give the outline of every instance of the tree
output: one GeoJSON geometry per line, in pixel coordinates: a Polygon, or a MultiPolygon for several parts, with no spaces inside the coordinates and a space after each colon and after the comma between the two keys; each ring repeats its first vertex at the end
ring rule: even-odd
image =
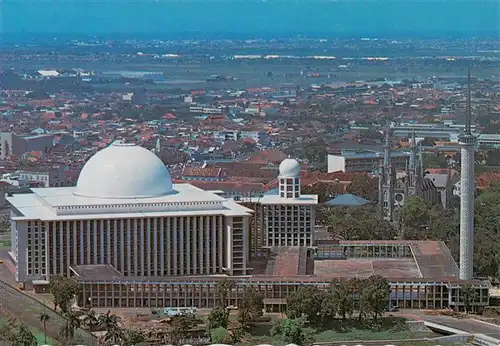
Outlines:
{"type": "Polygon", "coordinates": [[[173,319],[171,323],[169,331],[168,342],[172,343],[172,344],[176,345],[180,344],[182,340],[186,338],[187,333],[191,326],[191,322],[185,317],[181,316],[173,319]]]}
{"type": "Polygon", "coordinates": [[[98,316],[94,310],[89,310],[84,316],[82,320],[82,325],[88,329],[89,331],[93,331],[99,324],[98,316]]]}
{"type": "Polygon", "coordinates": [[[39,318],[41,323],[42,323],[43,327],[44,335],[44,344],[47,344],[47,322],[49,322],[50,318],[50,317],[47,313],[43,312],[40,316],[39,318]]]}
{"type": "Polygon", "coordinates": [[[374,319],[377,320],[383,313],[388,308],[389,302],[389,298],[390,288],[388,280],[382,276],[374,275],[365,280],[365,284],[362,290],[362,304],[366,307],[368,312],[371,313],[374,319]]]}
{"type": "Polygon", "coordinates": [[[213,308],[208,317],[208,329],[211,330],[215,329],[220,327],[227,328],[229,320],[229,312],[227,309],[220,306],[217,306],[213,308]]]}
{"type": "Polygon", "coordinates": [[[14,346],[37,346],[37,341],[35,337],[31,332],[24,324],[20,323],[17,319],[13,318],[14,319],[9,319],[5,325],[3,325],[0,331],[1,340],[7,341],[9,345],[14,346]]]}
{"type": "Polygon", "coordinates": [[[305,318],[289,318],[287,317],[275,325],[270,333],[274,336],[279,336],[284,342],[288,343],[292,343],[300,345],[311,345],[314,341],[311,335],[305,332],[305,328],[306,322],[305,318]]]}
{"type": "Polygon", "coordinates": [[[238,307],[238,319],[243,328],[247,327],[249,322],[255,320],[263,315],[264,303],[262,294],[254,289],[247,289],[245,292],[242,300],[238,307]]]}
{"type": "Polygon", "coordinates": [[[378,202],[378,182],[376,178],[373,178],[365,174],[359,174],[354,177],[348,187],[348,192],[357,196],[364,198],[373,202],[378,202]]]}
{"type": "Polygon", "coordinates": [[[475,288],[471,285],[465,285],[459,288],[459,301],[463,303],[464,305],[465,312],[467,313],[472,311],[472,306],[478,296],[475,288]]]}
{"type": "Polygon", "coordinates": [[[353,305],[352,296],[349,291],[348,286],[348,282],[344,280],[334,279],[330,284],[324,298],[322,305],[322,309],[321,313],[324,323],[334,318],[339,315],[345,320],[347,316],[352,315],[353,311],[353,305]]]}
{"type": "Polygon", "coordinates": [[[141,343],[145,341],[146,341],[146,336],[142,331],[136,330],[126,330],[124,333],[122,345],[125,346],[136,346],[141,343]]]}
{"type": "Polygon", "coordinates": [[[21,324],[18,325],[16,332],[16,337],[13,343],[12,342],[12,346],[37,346],[38,343],[36,338],[33,334],[25,325],[21,323],[21,324]]]}
{"type": "Polygon", "coordinates": [[[381,240],[379,239],[393,240],[396,235],[395,229],[385,220],[379,210],[374,206],[364,206],[361,207],[331,208],[325,211],[325,217],[328,230],[333,238],[345,240],[381,240]]]}
{"type": "Polygon", "coordinates": [[[49,291],[54,297],[54,310],[57,310],[58,306],[64,314],[69,311],[71,302],[75,295],[78,291],[78,287],[75,282],[71,279],[66,277],[60,276],[56,276],[51,279],[49,287],[49,291]]]}
{"type": "Polygon", "coordinates": [[[352,301],[352,311],[358,311],[358,320],[361,321],[364,315],[366,308],[362,304],[362,294],[363,288],[365,284],[365,280],[357,277],[355,277],[348,280],[346,286],[346,290],[350,293],[352,301]]]}
{"type": "Polygon", "coordinates": [[[67,311],[69,312],[64,313],[65,321],[63,327],[61,328],[60,335],[65,341],[66,344],[70,344],[71,340],[73,340],[75,333],[76,329],[80,327],[80,320],[77,315],[71,312],[71,311],[67,311]]]}
{"type": "Polygon", "coordinates": [[[222,327],[217,327],[219,328],[212,329],[210,334],[212,343],[225,344],[231,343],[233,341],[232,340],[231,336],[226,328],[222,327]]]}
{"type": "Polygon", "coordinates": [[[104,336],[104,341],[111,342],[115,344],[121,342],[124,338],[124,331],[120,328],[119,324],[120,320],[119,317],[113,314],[108,310],[107,314],[100,315],[98,319],[100,326],[106,330],[106,334],[104,336]]]}
{"type": "Polygon", "coordinates": [[[340,183],[329,183],[320,181],[316,183],[311,185],[305,185],[301,186],[301,194],[314,194],[318,195],[318,203],[322,203],[326,202],[335,197],[338,193],[342,193],[344,186],[340,183]]]}
{"type": "Polygon", "coordinates": [[[224,278],[224,279],[218,282],[217,281],[216,289],[218,298],[218,304],[225,308],[229,306],[230,304],[230,295],[235,285],[234,281],[224,278]]]}
{"type": "Polygon", "coordinates": [[[323,300],[323,293],[315,286],[301,286],[294,292],[287,297],[287,311],[286,313],[287,317],[292,319],[306,317],[308,321],[314,324],[320,320],[321,305],[323,300]]]}
{"type": "Polygon", "coordinates": [[[500,149],[490,149],[486,154],[486,165],[489,166],[500,166],[500,149]]]}
{"type": "Polygon", "coordinates": [[[400,224],[403,230],[404,235],[406,239],[413,239],[418,238],[420,233],[425,229],[429,222],[429,214],[430,206],[423,198],[416,196],[409,196],[406,200],[400,212],[400,224]]]}
{"type": "MultiPolygon", "coordinates": [[[[474,266],[474,276],[483,276],[500,277],[500,183],[492,183],[476,197],[475,214],[474,251],[475,255],[474,266]]],[[[459,262],[459,211],[455,209],[444,209],[439,205],[431,206],[419,197],[409,197],[401,211],[401,226],[404,231],[404,238],[418,240],[440,240],[446,243],[456,261],[459,262]]]]}

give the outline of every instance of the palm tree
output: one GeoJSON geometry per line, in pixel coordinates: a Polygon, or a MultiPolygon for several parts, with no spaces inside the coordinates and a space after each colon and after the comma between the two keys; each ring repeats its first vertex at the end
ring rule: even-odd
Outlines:
{"type": "Polygon", "coordinates": [[[44,311],[39,317],[40,321],[43,325],[44,335],[44,344],[47,344],[47,331],[46,326],[50,319],[50,316],[44,311]]]}
{"type": "Polygon", "coordinates": [[[77,315],[71,312],[68,312],[64,314],[65,320],[66,318],[65,323],[62,328],[60,332],[61,336],[68,342],[74,338],[75,330],[80,327],[80,320],[77,315]]]}

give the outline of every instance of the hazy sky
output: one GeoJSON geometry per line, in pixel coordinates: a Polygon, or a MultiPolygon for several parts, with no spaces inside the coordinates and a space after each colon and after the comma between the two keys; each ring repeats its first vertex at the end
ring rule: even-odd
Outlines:
{"type": "Polygon", "coordinates": [[[0,0],[2,33],[46,33],[61,34],[72,33],[96,35],[109,34],[160,33],[178,37],[203,34],[225,36],[251,35],[255,37],[264,36],[293,36],[297,35],[314,36],[356,35],[369,36],[423,36],[460,35],[475,36],[500,34],[500,1],[495,0],[280,0],[5,0],[0,0]]]}

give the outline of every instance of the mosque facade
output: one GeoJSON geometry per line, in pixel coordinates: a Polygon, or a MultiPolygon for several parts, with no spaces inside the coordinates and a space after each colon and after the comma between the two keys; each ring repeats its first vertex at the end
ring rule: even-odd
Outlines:
{"type": "Polygon", "coordinates": [[[245,275],[249,273],[248,263],[249,219],[252,211],[234,202],[187,184],[173,185],[168,170],[156,155],[139,146],[117,142],[100,151],[89,160],[81,171],[76,187],[41,188],[32,190],[33,194],[20,194],[7,198],[12,206],[12,247],[9,254],[16,268],[16,280],[22,282],[33,280],[46,280],[53,275],[70,275],[70,268],[83,265],[111,265],[124,277],[203,275],[245,275]]]}

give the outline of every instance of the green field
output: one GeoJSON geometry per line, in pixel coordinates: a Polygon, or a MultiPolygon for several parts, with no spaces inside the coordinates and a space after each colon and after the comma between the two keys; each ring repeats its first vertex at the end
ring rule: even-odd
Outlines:
{"type": "MultiPolygon", "coordinates": [[[[434,338],[440,336],[431,332],[416,332],[407,330],[405,325],[398,324],[397,320],[385,319],[382,323],[376,326],[358,326],[356,321],[340,322],[342,321],[333,321],[330,326],[326,327],[322,330],[310,328],[306,330],[313,335],[315,342],[354,341],[383,340],[404,340],[434,338]]],[[[261,324],[258,326],[254,326],[243,342],[238,343],[234,346],[243,346],[261,344],[271,344],[277,346],[285,345],[286,343],[272,336],[270,332],[272,323],[268,324],[261,324]]],[[[413,342],[412,345],[427,345],[424,340],[419,342],[413,342]]],[[[404,345],[410,345],[406,341],[404,345]]]]}
{"type": "MultiPolygon", "coordinates": [[[[44,335],[43,330],[35,328],[30,328],[31,331],[36,338],[38,342],[39,345],[44,345],[45,343],[45,339],[44,335]]],[[[47,344],[50,345],[57,345],[57,342],[49,337],[47,337],[47,344]]],[[[0,328],[2,328],[7,321],[8,320],[4,317],[0,317],[0,328]]]]}
{"type": "Polygon", "coordinates": [[[10,250],[11,246],[11,241],[9,240],[1,240],[0,243],[0,250],[10,250]]]}

